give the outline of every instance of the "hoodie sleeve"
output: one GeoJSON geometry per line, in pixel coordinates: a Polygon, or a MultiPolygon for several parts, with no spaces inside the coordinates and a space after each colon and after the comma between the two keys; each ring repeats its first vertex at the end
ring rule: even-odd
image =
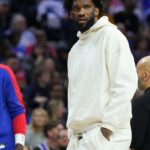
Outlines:
{"type": "Polygon", "coordinates": [[[131,117],[131,100],[137,88],[137,75],[134,60],[130,50],[128,42],[124,35],[118,30],[110,30],[110,31],[107,37],[106,56],[106,65],[110,82],[110,99],[108,105],[107,105],[103,114],[102,123],[102,127],[108,128],[109,129],[114,132],[116,128],[120,128],[124,121],[129,121],[131,117]]]}

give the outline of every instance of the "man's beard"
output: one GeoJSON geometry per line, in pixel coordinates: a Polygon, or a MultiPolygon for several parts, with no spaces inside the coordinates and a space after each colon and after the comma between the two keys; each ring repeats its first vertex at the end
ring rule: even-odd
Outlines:
{"type": "Polygon", "coordinates": [[[138,80],[138,87],[140,90],[144,90],[143,81],[142,80],[138,80]]]}
{"type": "Polygon", "coordinates": [[[94,24],[95,23],[95,19],[94,17],[90,18],[90,20],[88,20],[86,24],[83,26],[78,23],[78,21],[73,22],[75,23],[75,28],[76,26],[77,30],[81,31],[82,33],[86,31],[91,28],[94,24]]]}

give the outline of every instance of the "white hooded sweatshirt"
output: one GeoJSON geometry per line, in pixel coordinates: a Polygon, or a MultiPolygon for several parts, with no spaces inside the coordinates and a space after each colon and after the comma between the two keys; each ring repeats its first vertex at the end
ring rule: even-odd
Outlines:
{"type": "Polygon", "coordinates": [[[68,116],[67,127],[76,131],[83,131],[91,126],[95,124],[101,124],[101,126],[109,129],[114,132],[118,128],[130,128],[130,120],[132,116],[131,111],[131,100],[136,90],[137,86],[137,75],[134,60],[130,50],[128,42],[124,35],[119,31],[115,25],[111,24],[106,16],[100,18],[88,31],[82,33],[78,32],[79,41],[74,45],[69,54],[68,65],[68,75],[69,79],[68,96],[68,116]]]}

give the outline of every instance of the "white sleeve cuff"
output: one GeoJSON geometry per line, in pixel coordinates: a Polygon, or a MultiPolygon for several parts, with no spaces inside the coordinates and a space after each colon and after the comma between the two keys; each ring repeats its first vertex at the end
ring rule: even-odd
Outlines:
{"type": "Polygon", "coordinates": [[[113,132],[114,132],[116,128],[112,125],[107,123],[102,122],[101,127],[103,127],[108,129],[112,131],[113,132]]]}
{"type": "Polygon", "coordinates": [[[25,144],[25,135],[21,134],[15,134],[15,144],[20,144],[24,146],[25,144]]]}

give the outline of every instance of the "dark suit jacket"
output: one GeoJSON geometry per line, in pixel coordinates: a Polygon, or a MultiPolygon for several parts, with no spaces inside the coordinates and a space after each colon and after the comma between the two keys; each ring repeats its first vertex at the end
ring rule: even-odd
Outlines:
{"type": "Polygon", "coordinates": [[[136,150],[150,150],[150,88],[148,88],[142,96],[141,96],[137,99],[133,101],[132,106],[133,117],[131,121],[132,135],[132,139],[131,148],[134,148],[136,150]]]}

